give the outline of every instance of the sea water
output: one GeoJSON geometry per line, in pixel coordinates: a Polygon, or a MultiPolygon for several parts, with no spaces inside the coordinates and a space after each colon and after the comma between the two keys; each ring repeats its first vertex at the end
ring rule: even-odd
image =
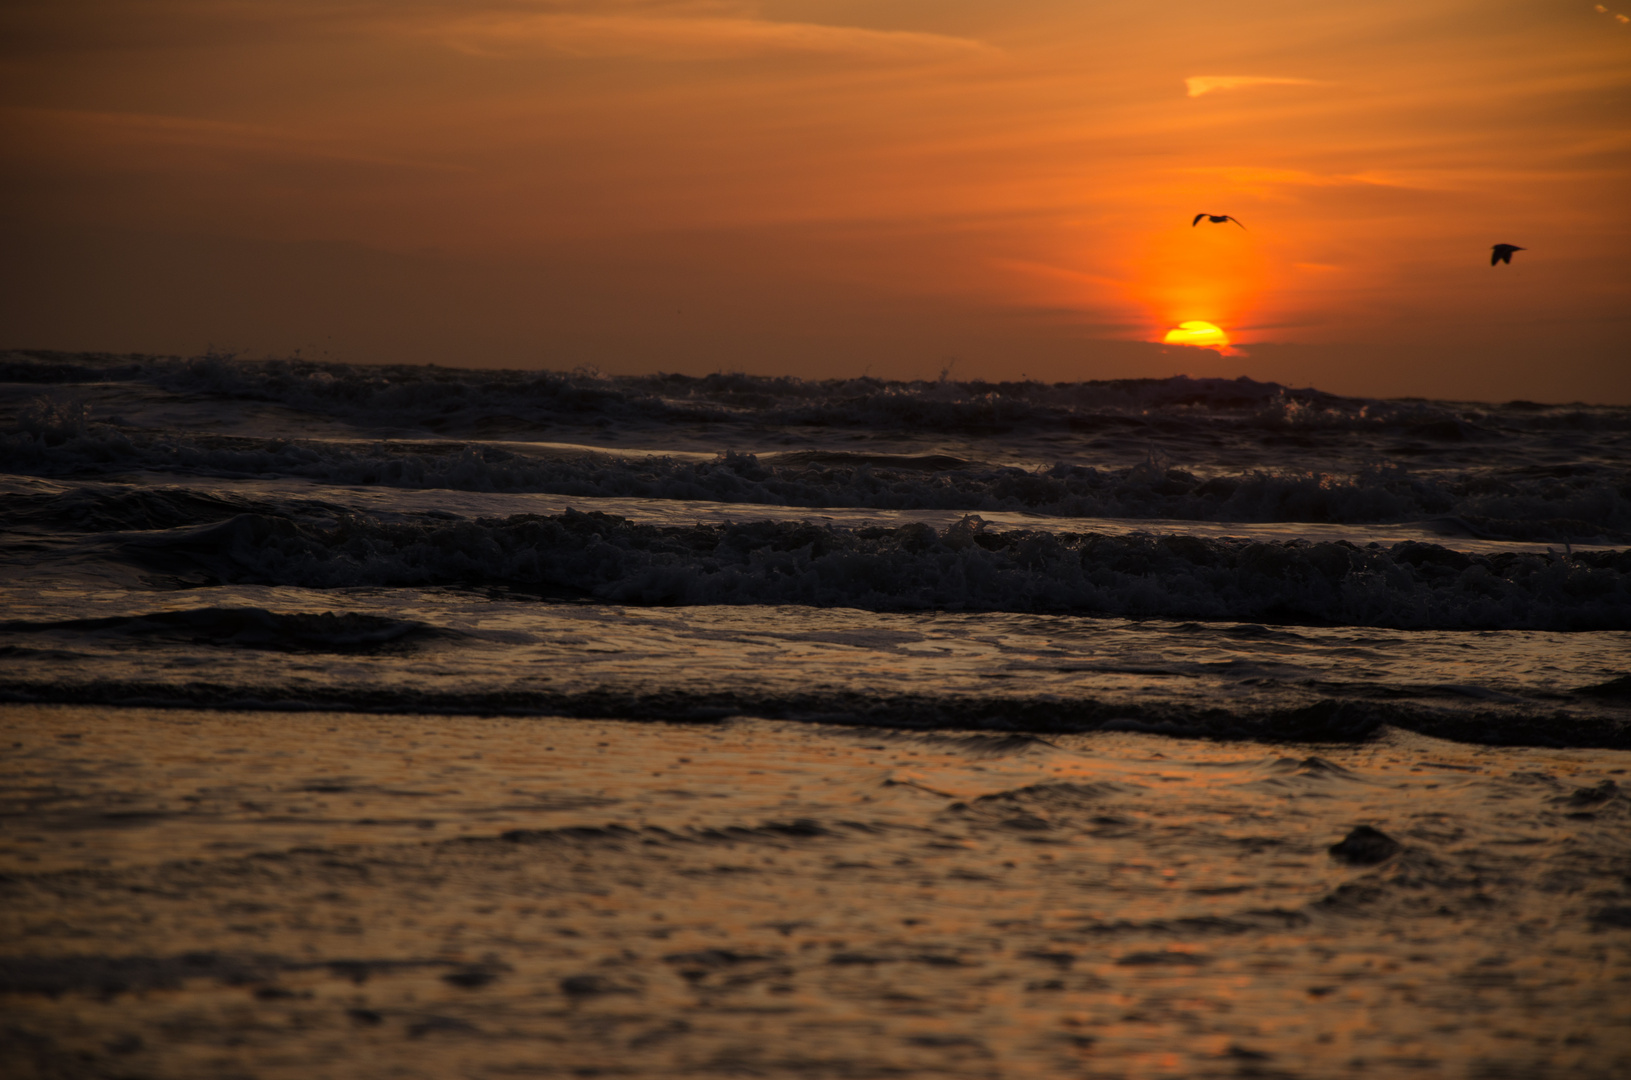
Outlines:
{"type": "Polygon", "coordinates": [[[1364,400],[1237,379],[1051,384],[651,377],[12,352],[0,362],[0,778],[6,793],[0,843],[0,1058],[27,1075],[1492,1076],[1616,1077],[1631,1067],[1631,552],[1631,408],[1364,400]]]}
{"type": "Polygon", "coordinates": [[[852,717],[874,725],[1094,730],[1109,724],[1173,732],[1361,735],[1383,723],[1486,742],[1623,746],[1631,617],[1631,408],[1362,400],[1250,381],[1182,378],[1054,385],[574,374],[15,353],[0,362],[1,694],[20,701],[538,712],[628,716],[852,717]]]}

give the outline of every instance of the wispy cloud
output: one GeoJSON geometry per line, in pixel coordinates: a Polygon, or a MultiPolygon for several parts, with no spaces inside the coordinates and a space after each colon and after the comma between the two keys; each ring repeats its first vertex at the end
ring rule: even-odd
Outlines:
{"type": "Polygon", "coordinates": [[[425,160],[369,153],[342,136],[182,116],[50,108],[0,107],[0,123],[16,137],[8,151],[17,157],[43,153],[52,157],[76,151],[92,154],[114,167],[131,168],[162,164],[151,155],[193,150],[231,157],[301,159],[436,172],[466,172],[466,167],[425,160]]]}
{"type": "Polygon", "coordinates": [[[1396,176],[1372,171],[1358,174],[1321,174],[1305,170],[1240,166],[1187,167],[1183,172],[1215,177],[1231,188],[1262,192],[1278,187],[1294,186],[1315,187],[1342,187],[1359,186],[1405,188],[1417,186],[1396,176]]]}
{"type": "Polygon", "coordinates": [[[1266,86],[1303,86],[1320,85],[1320,81],[1298,78],[1255,76],[1195,76],[1184,79],[1188,97],[1198,97],[1214,92],[1266,86]]]}
{"type": "Polygon", "coordinates": [[[884,61],[940,60],[996,53],[994,49],[980,41],[933,33],[894,31],[800,22],[781,22],[734,14],[689,14],[666,7],[654,11],[617,14],[559,13],[528,14],[494,13],[461,17],[419,28],[418,32],[438,38],[456,50],[473,55],[502,57],[545,51],[574,56],[602,58],[621,57],[682,61],[703,61],[792,54],[837,56],[884,61]]]}

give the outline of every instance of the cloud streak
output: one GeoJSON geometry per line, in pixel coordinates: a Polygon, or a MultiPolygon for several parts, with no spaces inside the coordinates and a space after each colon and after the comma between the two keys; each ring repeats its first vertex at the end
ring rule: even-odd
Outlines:
{"type": "Polygon", "coordinates": [[[1200,97],[1210,93],[1267,86],[1308,86],[1321,85],[1320,81],[1299,78],[1256,76],[1208,76],[1204,75],[1185,78],[1187,94],[1190,98],[1200,97]]]}
{"type": "Polygon", "coordinates": [[[521,15],[489,13],[422,27],[418,30],[467,55],[501,57],[529,55],[541,51],[586,58],[633,58],[672,61],[711,61],[781,55],[807,55],[883,61],[928,61],[994,55],[997,51],[980,41],[933,33],[882,30],[799,22],[780,22],[742,16],[653,14],[598,14],[554,13],[521,15]]]}
{"type": "Polygon", "coordinates": [[[281,159],[334,162],[391,169],[456,174],[470,171],[459,165],[365,151],[339,135],[323,137],[309,131],[293,131],[264,126],[170,115],[83,110],[0,106],[0,125],[13,136],[7,152],[12,158],[81,158],[83,163],[111,171],[173,167],[176,153],[201,152],[225,160],[281,159]]]}

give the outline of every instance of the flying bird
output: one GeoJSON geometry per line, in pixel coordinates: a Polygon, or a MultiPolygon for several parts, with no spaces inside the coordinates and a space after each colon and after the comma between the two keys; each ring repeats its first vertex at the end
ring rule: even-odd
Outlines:
{"type": "Polygon", "coordinates": [[[1245,226],[1236,219],[1229,215],[1215,215],[1202,212],[1196,215],[1192,222],[1192,228],[1196,226],[1204,219],[1208,220],[1211,223],[1220,223],[1233,222],[1245,230],[1245,226]]]}
{"type": "Polygon", "coordinates": [[[1514,252],[1525,250],[1524,248],[1514,245],[1502,243],[1492,246],[1491,266],[1504,262],[1511,265],[1511,257],[1514,252]]]}

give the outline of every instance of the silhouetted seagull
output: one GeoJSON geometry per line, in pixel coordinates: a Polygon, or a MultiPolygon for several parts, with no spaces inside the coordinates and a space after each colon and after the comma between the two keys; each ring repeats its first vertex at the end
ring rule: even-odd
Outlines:
{"type": "Polygon", "coordinates": [[[1502,243],[1493,245],[1492,249],[1491,266],[1504,262],[1510,265],[1512,253],[1527,249],[1514,245],[1502,243]]]}
{"type": "Polygon", "coordinates": [[[1229,215],[1215,215],[1202,212],[1196,215],[1192,222],[1192,228],[1196,226],[1204,219],[1208,220],[1211,223],[1220,223],[1233,222],[1245,230],[1245,226],[1236,219],[1229,215]]]}

